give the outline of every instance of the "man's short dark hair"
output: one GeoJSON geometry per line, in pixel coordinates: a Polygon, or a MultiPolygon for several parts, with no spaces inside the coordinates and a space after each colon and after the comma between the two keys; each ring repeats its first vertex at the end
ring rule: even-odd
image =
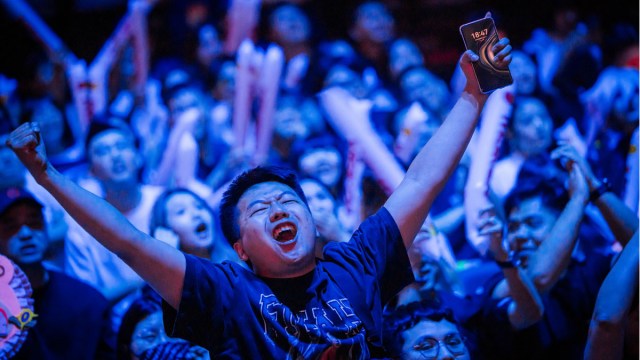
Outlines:
{"type": "Polygon", "coordinates": [[[513,189],[507,196],[504,203],[504,208],[507,215],[515,208],[525,201],[539,196],[544,206],[556,212],[561,212],[569,199],[568,194],[564,187],[566,176],[553,162],[548,155],[541,154],[526,160],[519,174],[515,185],[513,189]]]}
{"type": "Polygon", "coordinates": [[[402,348],[404,344],[404,340],[402,334],[407,330],[412,328],[420,322],[426,320],[435,322],[439,322],[444,319],[455,325],[461,335],[463,332],[451,309],[444,307],[430,300],[423,300],[402,305],[392,310],[385,310],[384,315],[383,340],[385,348],[391,356],[399,358],[402,354],[402,348]]]}
{"type": "Polygon", "coordinates": [[[266,182],[278,182],[289,186],[298,196],[304,203],[308,207],[307,201],[304,193],[299,184],[296,173],[292,170],[287,168],[275,166],[260,166],[247,171],[237,176],[231,183],[224,193],[220,207],[220,218],[223,233],[231,245],[234,244],[240,237],[240,231],[238,223],[238,212],[237,205],[239,200],[246,191],[254,185],[266,182]]]}
{"type": "Polygon", "coordinates": [[[11,187],[0,190],[0,218],[12,207],[19,203],[27,203],[36,207],[41,210],[43,206],[30,192],[23,188],[19,187],[11,187]]]}
{"type": "Polygon", "coordinates": [[[91,158],[89,149],[94,138],[104,132],[111,130],[115,130],[124,134],[125,136],[130,137],[136,149],[138,148],[138,140],[130,126],[126,121],[117,116],[107,113],[103,113],[95,116],[89,125],[85,139],[85,148],[87,152],[87,157],[90,161],[91,158]]]}

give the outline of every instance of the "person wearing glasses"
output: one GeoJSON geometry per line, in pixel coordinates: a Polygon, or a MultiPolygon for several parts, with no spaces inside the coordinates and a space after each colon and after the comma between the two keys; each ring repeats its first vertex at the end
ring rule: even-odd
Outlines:
{"type": "Polygon", "coordinates": [[[419,301],[400,306],[391,312],[385,313],[384,322],[385,326],[384,341],[387,350],[393,359],[409,360],[414,359],[459,359],[463,360],[472,359],[465,340],[459,325],[450,309],[434,307],[427,301],[419,301]]]}

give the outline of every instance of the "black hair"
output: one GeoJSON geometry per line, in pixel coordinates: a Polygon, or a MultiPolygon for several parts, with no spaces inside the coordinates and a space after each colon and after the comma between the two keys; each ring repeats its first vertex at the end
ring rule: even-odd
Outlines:
{"type": "Polygon", "coordinates": [[[451,309],[446,307],[442,307],[430,300],[422,300],[402,305],[392,310],[386,309],[383,315],[384,326],[383,327],[383,340],[385,348],[393,358],[400,358],[402,354],[402,348],[404,344],[404,340],[402,335],[406,330],[410,329],[422,321],[427,320],[438,322],[444,319],[455,325],[459,332],[463,332],[451,309]]]}
{"type": "MultiPolygon", "coordinates": [[[[305,181],[312,182],[318,186],[329,194],[330,198],[334,205],[334,212],[336,216],[338,215],[338,211],[340,206],[339,201],[332,192],[330,188],[319,180],[313,177],[306,176],[299,179],[299,183],[301,184],[305,182],[305,181]]],[[[305,200],[306,198],[306,193],[305,195],[305,200]]]]}
{"type": "Polygon", "coordinates": [[[299,174],[319,180],[315,174],[304,174],[300,166],[300,160],[304,158],[307,154],[323,149],[335,149],[340,156],[340,164],[338,164],[340,175],[337,183],[333,188],[329,188],[329,192],[337,199],[343,196],[344,190],[344,180],[348,169],[346,169],[348,152],[347,145],[342,139],[329,133],[313,135],[303,139],[297,139],[291,146],[291,150],[289,155],[291,167],[297,170],[299,174]]]}
{"type": "Polygon", "coordinates": [[[159,295],[154,290],[147,286],[142,287],[142,294],[132,302],[130,306],[123,316],[117,335],[116,359],[121,360],[131,360],[131,342],[133,334],[137,324],[152,314],[162,310],[162,301],[159,295]]]}
{"type": "Polygon", "coordinates": [[[163,75],[162,80],[162,84],[161,97],[165,105],[168,106],[171,99],[175,97],[180,91],[187,89],[202,92],[205,90],[201,79],[194,74],[195,70],[188,66],[181,64],[174,64],[174,66],[169,68],[163,75]]]}
{"type": "Polygon", "coordinates": [[[254,185],[266,182],[278,182],[289,186],[298,196],[308,208],[306,197],[302,189],[299,184],[296,173],[292,170],[287,168],[275,166],[260,166],[244,172],[236,177],[224,192],[220,207],[220,218],[222,230],[229,243],[233,245],[240,237],[240,231],[238,223],[238,212],[237,205],[240,199],[245,192],[254,185]]]}
{"type": "Polygon", "coordinates": [[[504,203],[505,213],[508,215],[511,210],[518,206],[526,200],[536,197],[540,197],[545,206],[556,212],[561,212],[569,199],[568,194],[564,187],[566,176],[553,162],[550,158],[548,154],[540,154],[527,159],[519,172],[515,186],[507,196],[504,203]]]}
{"type": "Polygon", "coordinates": [[[103,113],[98,114],[93,117],[89,125],[85,139],[85,149],[87,154],[87,158],[90,160],[90,156],[89,148],[94,138],[103,132],[110,130],[115,130],[120,132],[131,138],[135,148],[138,149],[139,145],[139,140],[135,135],[129,124],[122,118],[107,111],[103,113]]]}

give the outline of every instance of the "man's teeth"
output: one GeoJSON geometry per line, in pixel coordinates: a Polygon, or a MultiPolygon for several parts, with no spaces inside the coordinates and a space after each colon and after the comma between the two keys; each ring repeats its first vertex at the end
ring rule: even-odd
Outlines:
{"type": "Polygon", "coordinates": [[[277,228],[276,228],[273,235],[276,240],[281,241],[288,241],[294,238],[295,236],[295,227],[291,225],[284,225],[277,228]]]}

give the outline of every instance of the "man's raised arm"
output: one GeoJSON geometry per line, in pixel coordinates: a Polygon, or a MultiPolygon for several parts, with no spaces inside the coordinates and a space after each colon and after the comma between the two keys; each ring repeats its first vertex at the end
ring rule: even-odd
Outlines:
{"type": "Polygon", "coordinates": [[[186,265],[184,255],[179,251],[157,240],[138,230],[117,210],[104,200],[85,190],[57,171],[47,159],[44,145],[42,141],[38,123],[25,123],[12,132],[6,143],[15,153],[40,185],[44,187],[84,229],[108,249],[116,254],[146,281],[170,304],[175,308],[179,306],[186,265]]]}
{"type": "MultiPolygon", "coordinates": [[[[460,97],[438,130],[412,162],[403,180],[386,202],[384,206],[389,211],[399,227],[406,247],[409,247],[424,221],[434,200],[441,190],[459,162],[468,144],[477,122],[480,113],[488,96],[480,92],[471,63],[478,60],[478,56],[470,51],[465,51],[460,60],[460,65],[465,75],[467,83],[460,97]]],[[[504,38],[494,45],[493,51],[496,55],[496,64],[501,67],[507,67],[511,60],[511,48],[508,38],[504,38]]]]}

